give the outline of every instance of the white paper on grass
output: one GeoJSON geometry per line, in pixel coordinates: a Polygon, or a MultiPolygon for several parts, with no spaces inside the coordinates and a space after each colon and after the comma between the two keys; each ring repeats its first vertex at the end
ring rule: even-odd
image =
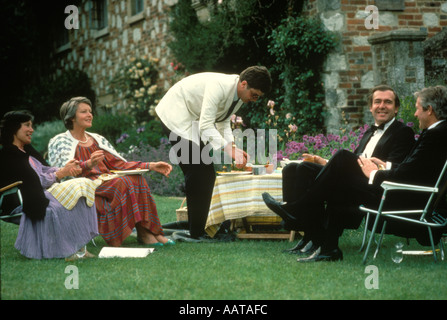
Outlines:
{"type": "Polygon", "coordinates": [[[143,258],[154,251],[154,248],[127,248],[105,247],[103,248],[102,248],[98,256],[100,258],[112,258],[116,257],[123,258],[143,258]]]}

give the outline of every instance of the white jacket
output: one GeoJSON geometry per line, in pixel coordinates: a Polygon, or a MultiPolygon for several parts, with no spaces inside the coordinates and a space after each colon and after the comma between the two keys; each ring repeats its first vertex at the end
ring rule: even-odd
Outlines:
{"type": "MultiPolygon", "coordinates": [[[[218,150],[228,143],[234,140],[231,128],[230,117],[225,117],[233,101],[238,99],[237,94],[237,85],[239,81],[239,75],[232,75],[217,73],[205,72],[207,73],[200,73],[189,76],[176,83],[165,95],[158,104],[155,110],[158,116],[167,128],[181,137],[193,141],[198,142],[200,138],[205,144],[210,143],[213,149],[218,150]]],[[[233,113],[237,111],[243,103],[240,99],[235,108],[233,113]]]]}

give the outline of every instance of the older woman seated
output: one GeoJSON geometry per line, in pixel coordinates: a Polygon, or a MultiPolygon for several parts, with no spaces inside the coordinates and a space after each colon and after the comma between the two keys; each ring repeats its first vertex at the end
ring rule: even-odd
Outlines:
{"type": "MultiPolygon", "coordinates": [[[[137,230],[138,240],[144,244],[157,245],[175,244],[172,240],[165,238],[159,219],[155,203],[147,183],[142,174],[125,175],[103,182],[96,190],[95,200],[98,216],[99,232],[108,244],[112,246],[120,246],[125,239],[131,234],[135,226],[137,230]]],[[[60,114],[67,131],[56,136],[50,140],[48,154],[51,165],[62,165],[73,159],[79,160],[82,171],[82,176],[95,180],[103,174],[110,173],[114,170],[148,169],[162,174],[168,177],[172,169],[171,165],[165,162],[127,162],[113,147],[105,138],[97,134],[86,132],[86,129],[91,127],[93,118],[91,101],[84,97],[75,97],[64,103],[61,108],[60,114]]]]}
{"type": "Polygon", "coordinates": [[[12,111],[5,114],[0,124],[0,140],[3,147],[0,153],[0,176],[1,186],[18,180],[23,181],[20,188],[23,199],[23,207],[16,207],[23,213],[20,224],[15,246],[24,256],[35,259],[52,258],[65,258],[69,260],[92,256],[85,248],[86,243],[99,235],[96,216],[96,209],[93,202],[89,207],[84,197],[79,198],[70,211],[65,207],[46,189],[65,176],[77,176],[81,171],[77,161],[73,160],[68,162],[60,168],[54,167],[49,167],[44,159],[30,144],[33,131],[32,125],[33,117],[28,111],[12,111]]]}

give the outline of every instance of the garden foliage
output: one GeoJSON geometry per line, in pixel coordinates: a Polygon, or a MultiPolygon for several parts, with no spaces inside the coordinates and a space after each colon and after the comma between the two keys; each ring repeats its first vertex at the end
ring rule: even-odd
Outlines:
{"type": "MultiPolygon", "coordinates": [[[[329,51],[335,47],[336,39],[322,27],[320,21],[301,16],[302,1],[257,0],[235,1],[216,1],[214,6],[210,6],[210,19],[206,22],[199,22],[195,10],[191,8],[190,1],[180,0],[173,11],[170,29],[175,40],[169,44],[177,60],[182,63],[189,72],[212,71],[231,73],[238,73],[248,66],[260,64],[267,66],[271,72],[273,80],[273,91],[264,99],[241,109],[239,115],[243,117],[245,124],[253,129],[270,127],[268,123],[269,109],[266,105],[268,100],[274,100],[277,106],[276,112],[277,123],[285,127],[290,123],[284,119],[286,114],[291,114],[295,118],[298,133],[305,134],[321,131],[323,126],[323,91],[320,79],[320,72],[325,57],[329,51]]],[[[285,133],[280,129],[279,135],[285,139],[285,133]]]]}
{"type": "Polygon", "coordinates": [[[159,75],[157,68],[158,60],[147,56],[140,57],[132,57],[129,62],[120,69],[112,80],[111,85],[116,98],[114,103],[118,109],[133,117],[138,124],[144,124],[146,120],[155,116],[154,110],[159,96],[161,93],[158,87],[157,82],[159,75]]]}

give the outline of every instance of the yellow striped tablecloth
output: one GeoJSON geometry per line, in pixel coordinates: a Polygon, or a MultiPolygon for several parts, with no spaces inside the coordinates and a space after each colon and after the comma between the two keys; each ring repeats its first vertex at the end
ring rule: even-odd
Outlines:
{"type": "Polygon", "coordinates": [[[262,193],[267,192],[273,196],[277,201],[282,201],[282,174],[275,174],[257,175],[229,175],[216,177],[216,180],[211,201],[209,214],[207,220],[205,231],[212,237],[216,234],[221,223],[227,220],[237,219],[256,216],[263,217],[270,217],[273,223],[281,219],[271,211],[265,204],[262,198],[262,193]]]}

